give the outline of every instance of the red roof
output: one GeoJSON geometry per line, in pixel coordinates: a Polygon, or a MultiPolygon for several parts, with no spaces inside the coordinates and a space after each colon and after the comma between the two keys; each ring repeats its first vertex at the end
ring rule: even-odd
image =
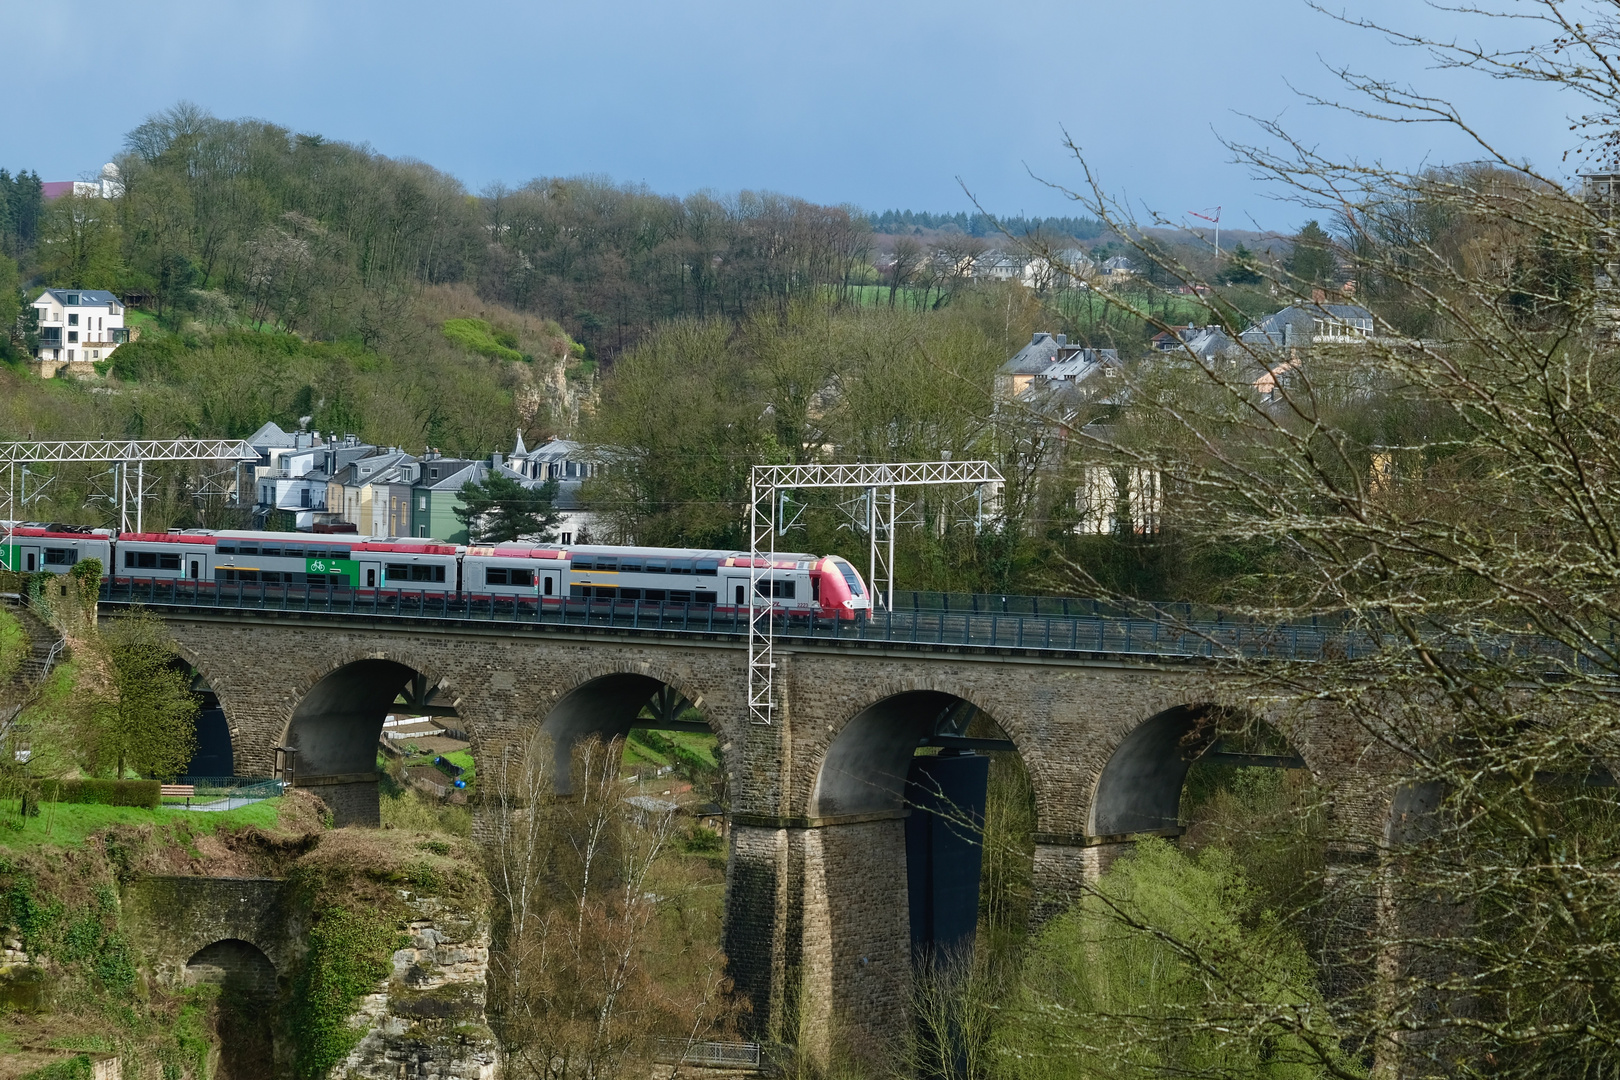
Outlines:
{"type": "Polygon", "coordinates": [[[89,539],[105,541],[110,541],[111,536],[105,533],[60,532],[41,527],[19,526],[11,530],[12,535],[23,536],[85,540],[89,539]]]}
{"type": "Polygon", "coordinates": [[[62,182],[44,182],[41,186],[43,200],[48,201],[73,194],[75,181],[64,181],[62,182]]]}
{"type": "Polygon", "coordinates": [[[120,541],[129,541],[171,543],[176,543],[211,546],[216,544],[216,537],[211,535],[161,533],[151,534],[145,533],[124,533],[119,536],[120,541]]]}
{"type": "Polygon", "coordinates": [[[352,550],[359,551],[389,552],[446,555],[454,555],[458,550],[456,546],[432,543],[397,543],[366,542],[351,544],[352,550]]]}

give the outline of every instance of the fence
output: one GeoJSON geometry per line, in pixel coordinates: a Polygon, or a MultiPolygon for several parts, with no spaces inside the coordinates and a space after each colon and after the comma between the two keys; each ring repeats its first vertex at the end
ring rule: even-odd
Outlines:
{"type": "Polygon", "coordinates": [[[666,1064],[681,1064],[702,1068],[759,1069],[761,1062],[761,1048],[759,1044],[712,1041],[690,1041],[675,1039],[659,1039],[656,1061],[666,1064]]]}
{"type": "MultiPolygon", "coordinates": [[[[854,620],[787,612],[774,617],[773,633],[779,641],[818,643],[863,642],[1173,658],[1266,658],[1300,660],[1360,659],[1411,646],[1403,635],[1322,622],[1284,626],[1195,616],[1207,613],[1184,605],[1167,605],[1145,614],[1113,614],[1087,600],[913,593],[914,607],[873,613],[854,620]],[[937,606],[925,606],[922,598],[938,599],[937,606]]],[[[306,612],[364,617],[373,620],[427,620],[503,624],[514,629],[620,629],[747,638],[748,609],[659,601],[567,600],[439,594],[401,590],[326,589],[294,584],[269,585],[239,582],[227,586],[173,579],[121,579],[102,584],[101,600],[164,607],[306,612]]],[[[1424,644],[1470,662],[1515,660],[1606,672],[1620,665],[1620,649],[1609,630],[1609,657],[1585,649],[1578,655],[1567,644],[1529,633],[1460,634],[1435,626],[1424,644]]]]}
{"type": "Polygon", "coordinates": [[[182,808],[175,803],[183,803],[183,808],[202,811],[216,811],[232,809],[282,795],[284,781],[259,777],[225,777],[181,776],[176,783],[192,785],[195,790],[192,796],[180,800],[166,801],[164,805],[170,808],[182,808]]]}

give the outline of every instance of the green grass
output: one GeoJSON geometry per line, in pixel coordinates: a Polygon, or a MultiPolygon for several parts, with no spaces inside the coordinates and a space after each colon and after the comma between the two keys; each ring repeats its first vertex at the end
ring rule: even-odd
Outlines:
{"type": "Polygon", "coordinates": [[[470,786],[476,775],[474,760],[469,751],[461,750],[441,755],[446,761],[464,770],[460,778],[466,781],[470,786]]]}
{"type": "Polygon", "coordinates": [[[11,799],[0,804],[0,850],[20,851],[45,846],[80,846],[91,835],[115,825],[155,825],[172,833],[193,836],[210,834],[221,828],[249,826],[271,829],[279,824],[281,799],[271,799],[229,811],[209,812],[55,803],[41,805],[39,817],[22,819],[17,816],[17,802],[11,799]],[[20,820],[22,831],[12,829],[20,820]]]}
{"type": "Polygon", "coordinates": [[[7,611],[0,610],[0,683],[10,680],[20,665],[30,646],[27,636],[18,620],[7,611]]]}
{"type": "Polygon", "coordinates": [[[524,361],[530,358],[517,349],[517,339],[511,333],[497,329],[484,320],[472,318],[446,319],[442,329],[448,340],[476,354],[492,358],[516,361],[524,361]]]}

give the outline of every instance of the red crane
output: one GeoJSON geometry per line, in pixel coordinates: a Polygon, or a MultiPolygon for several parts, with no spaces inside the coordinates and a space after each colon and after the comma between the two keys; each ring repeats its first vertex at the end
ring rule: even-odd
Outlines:
{"type": "Polygon", "coordinates": [[[1218,262],[1220,251],[1220,224],[1221,206],[1213,207],[1214,213],[1213,217],[1204,212],[1194,211],[1188,211],[1194,216],[1213,223],[1215,227],[1215,254],[1218,262]]]}

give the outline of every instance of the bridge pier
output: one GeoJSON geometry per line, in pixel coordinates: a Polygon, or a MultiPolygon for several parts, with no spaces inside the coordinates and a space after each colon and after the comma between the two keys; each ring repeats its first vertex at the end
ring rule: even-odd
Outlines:
{"type": "Polygon", "coordinates": [[[869,1059],[879,1055],[909,1024],[912,974],[904,811],[834,819],[761,819],[739,814],[733,825],[728,882],[727,952],[737,990],[754,1003],[751,1025],[759,1038],[793,1044],[812,1060],[825,1064],[844,1056],[869,1059]]]}

